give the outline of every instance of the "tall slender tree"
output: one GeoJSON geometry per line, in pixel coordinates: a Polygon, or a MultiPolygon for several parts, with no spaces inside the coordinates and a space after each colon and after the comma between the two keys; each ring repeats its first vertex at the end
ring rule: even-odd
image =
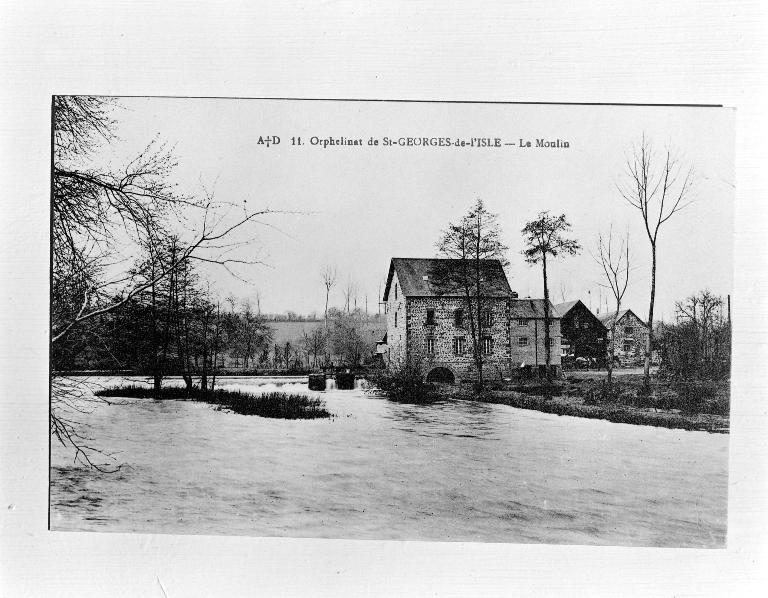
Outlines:
{"type": "Polygon", "coordinates": [[[338,276],[337,270],[336,266],[331,265],[326,266],[321,275],[322,281],[326,291],[324,318],[326,327],[327,329],[329,296],[331,289],[336,285],[338,276]]]}
{"type": "Polygon", "coordinates": [[[624,295],[628,287],[630,264],[629,233],[623,238],[614,240],[612,226],[610,228],[606,239],[601,232],[598,238],[596,260],[600,266],[607,284],[601,284],[609,288],[615,300],[615,313],[610,325],[610,337],[608,351],[607,370],[608,374],[607,378],[609,387],[611,386],[615,352],[615,330],[624,295]]]}
{"type": "Polygon", "coordinates": [[[650,386],[650,366],[653,343],[654,313],[656,286],[658,236],[661,226],[691,202],[690,196],[694,180],[693,166],[684,166],[668,147],[658,153],[649,139],[643,134],[639,143],[633,147],[631,156],[627,158],[623,180],[616,186],[622,198],[640,213],[649,242],[651,251],[651,286],[647,325],[650,333],[646,337],[644,372],[646,386],[650,386]]]}
{"type": "Polygon", "coordinates": [[[550,216],[548,211],[539,212],[538,218],[527,223],[522,230],[526,247],[523,251],[526,261],[531,264],[542,263],[544,299],[544,336],[547,379],[550,383],[552,379],[551,364],[551,320],[547,264],[548,255],[554,259],[564,255],[575,255],[582,249],[576,240],[565,238],[571,227],[564,214],[557,216],[550,216]]]}
{"type": "Polygon", "coordinates": [[[484,358],[482,349],[483,327],[483,318],[492,281],[486,279],[483,275],[485,270],[483,262],[487,260],[498,260],[504,268],[509,264],[505,256],[508,247],[501,241],[501,230],[497,221],[498,216],[488,211],[481,199],[477,199],[474,205],[458,223],[451,223],[443,232],[437,244],[438,252],[445,257],[460,261],[455,264],[440,265],[434,275],[434,283],[437,288],[449,289],[458,288],[462,291],[466,307],[472,343],[472,357],[478,372],[478,386],[481,390],[484,384],[483,373],[484,358]]]}

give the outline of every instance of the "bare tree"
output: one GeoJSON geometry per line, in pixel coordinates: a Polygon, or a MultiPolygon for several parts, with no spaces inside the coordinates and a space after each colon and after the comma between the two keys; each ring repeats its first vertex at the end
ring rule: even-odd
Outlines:
{"type": "Polygon", "coordinates": [[[321,274],[323,283],[326,290],[325,310],[324,314],[325,324],[327,326],[329,297],[330,291],[336,284],[337,280],[337,268],[332,265],[327,265],[321,274]]]}
{"type": "MultiPolygon", "coordinates": [[[[57,354],[56,348],[66,344],[71,333],[123,308],[145,291],[154,289],[191,260],[214,263],[237,275],[231,268],[236,264],[256,264],[255,260],[238,258],[233,251],[249,241],[236,242],[233,237],[248,224],[262,224],[261,217],[274,212],[268,209],[253,210],[224,201],[215,200],[213,194],[206,191],[194,197],[181,193],[171,181],[176,165],[173,155],[161,144],[152,142],[131,161],[118,167],[98,162],[96,154],[99,146],[117,141],[113,134],[115,102],[101,98],[56,96],[52,102],[53,138],[51,240],[52,268],[50,341],[53,355],[57,354]],[[159,261],[155,259],[166,240],[179,234],[186,227],[186,241],[179,239],[172,254],[159,261]]],[[[88,456],[94,453],[76,442],[82,437],[62,411],[72,404],[71,386],[58,379],[57,363],[51,361],[51,432],[58,439],[73,446],[78,460],[89,465],[96,465],[88,456]]]]}
{"type": "Polygon", "coordinates": [[[610,325],[610,339],[608,351],[607,376],[609,387],[612,383],[612,374],[615,355],[615,329],[624,296],[628,286],[630,267],[629,233],[615,242],[611,226],[606,240],[601,232],[598,238],[596,260],[600,266],[607,284],[600,285],[609,288],[615,300],[615,313],[610,325]]]}
{"type": "Polygon", "coordinates": [[[570,230],[571,226],[567,221],[564,214],[554,217],[546,211],[540,212],[536,220],[528,222],[522,230],[525,239],[526,249],[522,252],[529,264],[542,263],[544,294],[544,333],[546,364],[546,374],[548,382],[552,380],[551,370],[550,323],[551,319],[547,267],[547,255],[554,259],[562,255],[575,255],[581,249],[579,244],[574,240],[565,238],[564,234],[570,230]]]}
{"type": "Polygon", "coordinates": [[[657,262],[657,243],[660,227],[675,214],[691,203],[690,194],[694,181],[694,172],[692,166],[684,167],[668,146],[663,152],[657,152],[650,141],[643,135],[639,144],[633,147],[632,154],[626,161],[624,180],[616,185],[621,197],[640,212],[651,249],[651,285],[648,318],[649,333],[646,339],[644,373],[646,386],[650,385],[650,365],[653,342],[654,314],[657,262]]]}
{"type": "Polygon", "coordinates": [[[269,327],[261,316],[254,311],[252,303],[250,299],[244,299],[241,303],[240,310],[238,314],[237,345],[239,349],[239,353],[243,356],[243,369],[247,368],[250,362],[255,362],[259,354],[272,343],[273,329],[269,327]]]}
{"type": "Polygon", "coordinates": [[[363,324],[358,314],[350,314],[343,312],[335,311],[331,320],[331,325],[328,332],[327,340],[334,355],[338,356],[342,363],[348,367],[357,367],[364,356],[371,348],[370,343],[367,343],[364,334],[363,324]]]}
{"type": "Polygon", "coordinates": [[[305,328],[302,333],[302,348],[307,357],[307,366],[309,367],[310,363],[309,358],[311,354],[312,357],[312,367],[317,367],[318,355],[322,354],[326,344],[326,335],[324,329],[321,327],[314,327],[310,333],[305,328]]]}
{"type": "Polygon", "coordinates": [[[254,292],[254,296],[256,304],[256,314],[257,316],[261,316],[261,292],[257,290],[254,292]]]}
{"type": "Polygon", "coordinates": [[[345,307],[347,314],[351,313],[353,304],[356,310],[357,296],[357,285],[349,278],[343,290],[344,299],[345,303],[345,307]]]}
{"type": "Polygon", "coordinates": [[[216,300],[215,316],[213,317],[214,325],[213,331],[212,362],[212,377],[210,387],[212,394],[215,389],[217,372],[218,370],[219,352],[221,340],[222,325],[221,306],[220,301],[216,300]]]}
{"type": "Polygon", "coordinates": [[[687,323],[691,325],[693,339],[690,350],[693,356],[693,362],[697,364],[711,364],[713,352],[712,347],[712,331],[723,321],[721,308],[723,303],[722,298],[715,295],[710,290],[705,290],[691,296],[684,301],[676,302],[675,308],[677,323],[687,323]]]}
{"type": "Polygon", "coordinates": [[[695,383],[704,380],[721,380],[730,376],[731,354],[731,327],[728,318],[723,312],[723,298],[715,295],[707,289],[676,303],[674,323],[659,323],[658,328],[657,340],[661,358],[660,370],[664,376],[676,382],[695,383]]]}

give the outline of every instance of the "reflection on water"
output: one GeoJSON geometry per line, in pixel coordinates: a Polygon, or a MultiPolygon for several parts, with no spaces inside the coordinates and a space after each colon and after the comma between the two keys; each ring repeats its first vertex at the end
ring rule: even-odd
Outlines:
{"type": "MultiPolygon", "coordinates": [[[[52,461],[51,518],[53,529],[323,537],[683,546],[723,546],[725,541],[727,490],[727,436],[620,424],[552,415],[475,402],[446,401],[424,406],[393,403],[356,390],[319,393],[335,417],[327,420],[276,420],[222,412],[204,404],[179,401],[130,400],[97,409],[86,417],[90,435],[126,464],[117,474],[103,474],[72,465],[71,454],[54,443],[52,461]]],[[[299,378],[251,379],[219,379],[221,387],[263,391],[278,388],[307,393],[306,382],[299,378]]]]}

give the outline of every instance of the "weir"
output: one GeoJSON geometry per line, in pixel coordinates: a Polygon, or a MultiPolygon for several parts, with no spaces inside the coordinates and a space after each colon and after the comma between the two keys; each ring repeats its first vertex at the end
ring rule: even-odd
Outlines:
{"type": "Polygon", "coordinates": [[[320,388],[316,386],[317,382],[313,383],[312,375],[310,375],[310,381],[309,390],[320,390],[322,389],[326,391],[339,390],[345,390],[362,389],[367,386],[366,380],[362,378],[357,378],[352,374],[343,374],[345,377],[342,384],[339,384],[338,380],[331,377],[324,377],[320,375],[324,380],[324,387],[320,388]]]}

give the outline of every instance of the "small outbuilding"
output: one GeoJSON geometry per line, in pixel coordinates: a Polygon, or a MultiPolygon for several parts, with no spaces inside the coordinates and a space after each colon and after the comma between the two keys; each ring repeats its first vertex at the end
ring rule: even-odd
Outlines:
{"type": "Polygon", "coordinates": [[[595,314],[580,300],[576,300],[558,304],[555,306],[561,317],[561,329],[562,339],[561,346],[563,363],[571,366],[586,365],[593,365],[599,367],[604,367],[607,354],[607,328],[595,314]]]}

